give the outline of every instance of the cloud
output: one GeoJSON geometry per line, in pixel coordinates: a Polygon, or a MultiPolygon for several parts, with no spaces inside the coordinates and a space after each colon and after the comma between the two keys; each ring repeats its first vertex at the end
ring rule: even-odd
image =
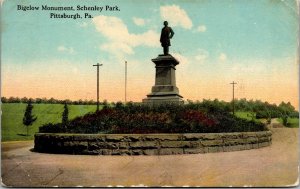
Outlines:
{"type": "Polygon", "coordinates": [[[134,54],[134,52],[132,48],[128,45],[124,43],[119,43],[114,42],[110,43],[106,43],[100,46],[100,49],[108,52],[112,52],[116,51],[116,52],[120,51],[118,52],[123,52],[127,54],[134,54]]]}
{"type": "Polygon", "coordinates": [[[70,47],[68,48],[62,45],[58,47],[57,48],[57,49],[59,52],[63,52],[71,54],[75,53],[74,52],[74,51],[73,47],[70,47]]]}
{"type": "Polygon", "coordinates": [[[106,16],[101,16],[93,17],[92,21],[96,28],[96,30],[108,39],[108,42],[104,44],[100,47],[101,49],[112,53],[116,55],[125,54],[134,54],[133,48],[139,46],[155,47],[159,47],[159,34],[151,30],[144,33],[139,34],[129,33],[127,26],[123,22],[120,18],[116,17],[106,16]]]}
{"type": "Polygon", "coordinates": [[[205,25],[201,25],[197,27],[196,31],[199,32],[205,32],[207,29],[205,25]]]}
{"type": "Polygon", "coordinates": [[[225,53],[221,53],[219,57],[219,60],[222,61],[226,61],[227,59],[227,55],[225,53]]]}
{"type": "Polygon", "coordinates": [[[172,57],[173,56],[181,63],[185,65],[191,63],[189,62],[201,64],[205,62],[209,56],[209,52],[203,49],[197,49],[194,54],[188,57],[185,56],[180,53],[172,53],[172,57]]]}
{"type": "Polygon", "coordinates": [[[203,49],[198,49],[194,58],[195,58],[196,61],[200,63],[204,63],[204,61],[208,58],[209,54],[209,52],[203,49]]]}
{"type": "Polygon", "coordinates": [[[180,63],[184,64],[188,64],[189,63],[188,58],[187,58],[184,56],[180,54],[176,53],[172,53],[172,54],[180,63]]]}
{"type": "Polygon", "coordinates": [[[264,71],[265,69],[264,65],[255,64],[253,65],[236,64],[235,64],[232,68],[232,72],[233,71],[237,73],[242,73],[240,72],[247,73],[258,73],[264,71]]]}
{"type": "Polygon", "coordinates": [[[134,17],[132,18],[134,23],[138,26],[144,26],[145,24],[145,20],[141,18],[138,18],[134,17]]]}
{"type": "Polygon", "coordinates": [[[178,26],[182,27],[186,29],[191,29],[193,24],[191,20],[185,11],[178,6],[176,5],[170,5],[168,6],[164,6],[160,7],[160,14],[162,19],[167,21],[169,22],[171,26],[178,26]]]}

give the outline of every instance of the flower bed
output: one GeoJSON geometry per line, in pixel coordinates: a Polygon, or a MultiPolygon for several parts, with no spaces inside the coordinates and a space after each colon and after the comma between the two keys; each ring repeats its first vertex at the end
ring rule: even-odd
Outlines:
{"type": "Polygon", "coordinates": [[[211,133],[242,132],[265,131],[267,130],[264,124],[253,121],[249,121],[236,117],[227,111],[221,109],[210,105],[200,104],[177,105],[171,104],[150,107],[150,106],[128,104],[125,106],[120,103],[113,108],[106,106],[101,110],[72,120],[66,125],[58,124],[47,124],[40,127],[39,132],[46,133],[97,133],[120,134],[133,133],[137,134],[158,133],[211,133]]]}

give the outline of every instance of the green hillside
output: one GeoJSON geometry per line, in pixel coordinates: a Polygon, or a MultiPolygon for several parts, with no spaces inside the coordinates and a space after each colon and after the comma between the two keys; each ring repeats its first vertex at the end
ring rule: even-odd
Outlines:
{"type": "MultiPolygon", "coordinates": [[[[286,127],[295,128],[299,128],[299,119],[297,118],[288,118],[288,126],[286,127]]],[[[283,120],[280,118],[276,119],[281,123],[283,123],[283,120]]]]}
{"type": "MultiPolygon", "coordinates": [[[[33,139],[34,135],[38,130],[39,126],[40,126],[46,123],[56,123],[61,122],[63,109],[63,104],[33,104],[34,108],[33,109],[33,115],[37,116],[37,119],[32,126],[29,127],[30,136],[26,136],[26,127],[22,123],[22,121],[27,104],[21,103],[3,103],[1,109],[2,109],[1,124],[1,131],[2,141],[23,140],[28,140],[33,139]]],[[[69,120],[74,118],[96,110],[96,105],[68,105],[69,109],[69,120]]]]}

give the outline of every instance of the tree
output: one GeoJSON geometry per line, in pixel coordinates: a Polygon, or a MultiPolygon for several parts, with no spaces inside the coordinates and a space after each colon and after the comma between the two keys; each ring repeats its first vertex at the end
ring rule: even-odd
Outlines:
{"type": "Polygon", "coordinates": [[[65,130],[67,128],[68,122],[68,116],[69,112],[68,107],[66,102],[64,105],[64,110],[62,114],[62,124],[65,130]]]}
{"type": "Polygon", "coordinates": [[[108,106],[108,101],[105,99],[104,99],[102,104],[105,106],[108,106]]]}
{"type": "Polygon", "coordinates": [[[295,112],[295,108],[292,106],[290,102],[286,103],[285,102],[281,102],[278,107],[280,112],[281,112],[281,116],[283,123],[284,126],[288,126],[289,125],[288,120],[289,117],[292,117],[295,112]]]}
{"type": "Polygon", "coordinates": [[[289,116],[289,114],[290,114],[295,111],[295,109],[291,104],[290,102],[286,103],[285,102],[281,102],[278,107],[280,109],[281,113],[286,114],[289,116]]]}
{"type": "Polygon", "coordinates": [[[120,101],[118,101],[115,106],[116,109],[122,109],[124,106],[122,102],[120,101]]]}
{"type": "Polygon", "coordinates": [[[1,102],[3,103],[7,103],[8,101],[9,100],[5,97],[1,97],[1,102]]]}
{"type": "Polygon", "coordinates": [[[27,97],[23,97],[22,99],[21,97],[21,102],[23,103],[27,103],[28,102],[28,98],[27,97]]]}
{"type": "Polygon", "coordinates": [[[28,130],[29,126],[31,126],[32,125],[35,120],[36,122],[37,117],[32,115],[32,111],[33,107],[31,100],[29,100],[27,104],[27,105],[24,115],[23,119],[23,123],[27,128],[27,137],[28,135],[28,130]]]}
{"type": "Polygon", "coordinates": [[[288,116],[286,114],[282,114],[281,118],[283,122],[284,127],[285,126],[288,126],[288,116]]]}
{"type": "Polygon", "coordinates": [[[48,101],[48,103],[53,104],[57,103],[57,100],[52,97],[52,99],[51,97],[48,101]]]}
{"type": "Polygon", "coordinates": [[[40,98],[36,98],[35,102],[38,104],[42,103],[42,99],[40,98]]]}

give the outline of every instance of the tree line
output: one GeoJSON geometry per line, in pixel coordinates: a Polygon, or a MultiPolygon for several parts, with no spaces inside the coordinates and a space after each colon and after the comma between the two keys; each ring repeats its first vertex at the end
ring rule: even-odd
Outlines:
{"type": "MultiPolygon", "coordinates": [[[[278,105],[269,103],[270,102],[264,102],[260,100],[252,100],[254,99],[248,100],[244,98],[240,99],[235,99],[234,101],[235,111],[242,111],[255,112],[257,117],[257,118],[270,117],[275,118],[284,113],[289,114],[290,117],[299,117],[299,112],[294,109],[296,108],[292,106],[290,102],[282,102],[278,105]]],[[[61,100],[53,98],[29,98],[25,97],[21,98],[17,97],[1,97],[1,103],[28,103],[29,101],[34,104],[57,104],[80,105],[95,105],[98,103],[93,100],[81,100],[83,99],[75,100],[68,100],[70,99],[61,100]]],[[[226,111],[231,111],[233,102],[226,102],[218,99],[212,100],[207,100],[203,99],[203,102],[187,100],[187,103],[192,103],[197,104],[202,103],[216,107],[220,108],[226,111]]],[[[102,105],[110,104],[114,106],[115,104],[122,103],[120,102],[115,103],[113,102],[109,103],[105,100],[101,102],[98,102],[102,105]]],[[[133,102],[128,102],[131,103],[133,102]]]]}
{"type": "MultiPolygon", "coordinates": [[[[97,103],[96,101],[92,100],[81,100],[83,99],[76,100],[64,99],[66,100],[61,100],[53,98],[29,98],[25,97],[21,98],[17,97],[12,97],[6,98],[8,97],[1,97],[1,102],[4,103],[27,103],[30,101],[35,104],[65,104],[82,105],[96,105],[97,103]]],[[[104,104],[107,103],[107,100],[102,101],[104,102],[100,102],[100,104],[104,104]]]]}
{"type": "MultiPolygon", "coordinates": [[[[244,99],[234,100],[235,109],[238,111],[242,111],[249,112],[253,113],[253,120],[255,115],[256,119],[262,118],[266,118],[269,124],[271,119],[272,118],[282,118],[284,126],[288,126],[288,117],[299,118],[299,112],[292,106],[290,102],[282,102],[278,105],[265,102],[260,101],[262,100],[248,100],[244,99]]],[[[23,119],[23,123],[27,130],[27,136],[28,134],[28,127],[32,125],[37,118],[32,113],[33,106],[32,103],[41,103],[64,104],[64,110],[62,114],[62,120],[61,124],[63,127],[63,129],[66,129],[69,123],[68,116],[69,112],[68,108],[68,104],[97,104],[91,100],[93,103],[89,101],[81,101],[83,100],[76,101],[64,100],[48,99],[44,98],[41,102],[38,97],[34,100],[30,98],[29,99],[25,98],[19,99],[11,97],[9,98],[2,97],[1,100],[4,103],[27,103],[23,119]]],[[[190,108],[195,108],[200,107],[209,109],[211,111],[221,111],[228,112],[232,111],[233,101],[229,102],[221,101],[217,99],[213,100],[207,100],[203,99],[203,101],[195,101],[187,100],[187,104],[188,104],[190,108]]],[[[111,103],[112,107],[119,109],[123,107],[131,107],[137,103],[129,102],[124,105],[121,101],[116,103],[111,103]]],[[[102,103],[105,108],[109,106],[105,99],[102,103]]],[[[168,108],[168,106],[165,107],[168,108]]]]}
{"type": "MultiPolygon", "coordinates": [[[[256,114],[256,118],[275,118],[282,117],[282,115],[286,115],[289,117],[299,117],[299,112],[294,109],[296,108],[292,106],[290,102],[282,102],[278,105],[274,103],[272,104],[268,102],[264,102],[260,100],[248,100],[244,98],[240,99],[238,99],[234,100],[234,106],[236,111],[252,112],[256,114]]],[[[201,103],[206,105],[207,106],[211,106],[228,111],[232,111],[233,107],[233,101],[229,102],[221,101],[217,99],[213,100],[205,100],[205,98],[202,102],[198,101],[193,102],[193,101],[188,100],[188,103],[192,103],[196,104],[201,103]]]]}

